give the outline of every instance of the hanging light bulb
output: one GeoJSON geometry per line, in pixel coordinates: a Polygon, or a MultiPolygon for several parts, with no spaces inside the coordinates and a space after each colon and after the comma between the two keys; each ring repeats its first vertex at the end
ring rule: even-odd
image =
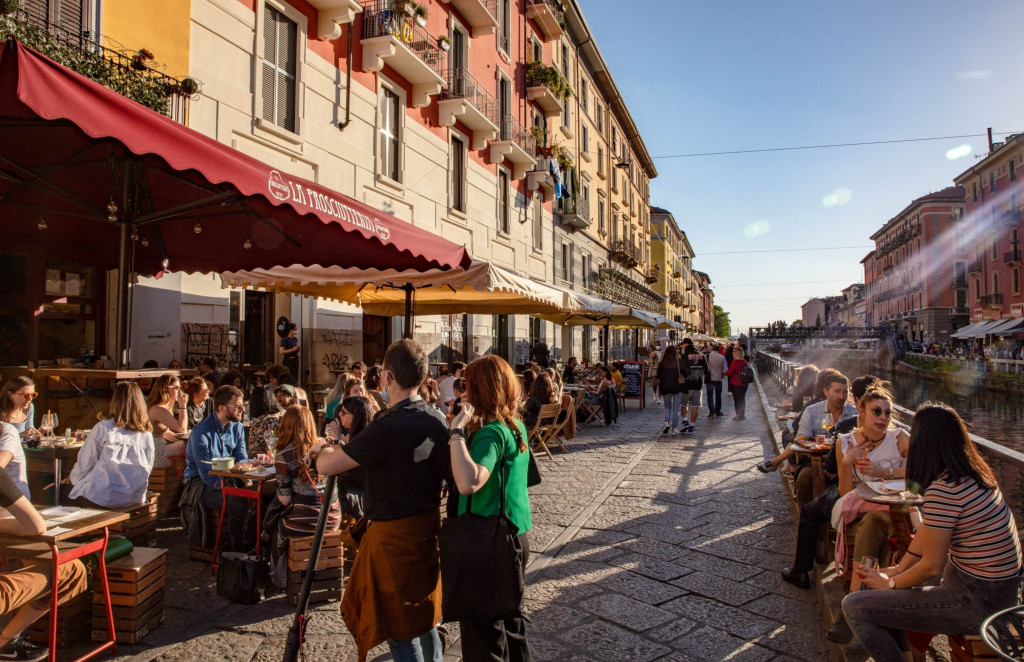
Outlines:
{"type": "Polygon", "coordinates": [[[132,241],[138,241],[139,239],[139,234],[137,228],[134,226],[132,226],[130,237],[132,241]]]}
{"type": "Polygon", "coordinates": [[[193,227],[193,232],[198,235],[202,233],[203,229],[202,224],[198,222],[197,221],[193,227]]]}
{"type": "Polygon", "coordinates": [[[250,250],[252,247],[252,243],[251,239],[247,237],[244,241],[243,244],[243,248],[246,250],[250,250]]]}
{"type": "Polygon", "coordinates": [[[48,225],[45,216],[41,215],[37,224],[37,230],[44,231],[48,229],[48,225]]]}
{"type": "Polygon", "coordinates": [[[140,243],[142,247],[148,247],[149,245],[149,241],[147,238],[143,237],[142,239],[141,237],[140,243]]]}
{"type": "Polygon", "coordinates": [[[107,212],[108,214],[107,218],[108,222],[115,223],[118,219],[117,217],[118,207],[116,203],[112,197],[111,197],[106,207],[107,212]]]}

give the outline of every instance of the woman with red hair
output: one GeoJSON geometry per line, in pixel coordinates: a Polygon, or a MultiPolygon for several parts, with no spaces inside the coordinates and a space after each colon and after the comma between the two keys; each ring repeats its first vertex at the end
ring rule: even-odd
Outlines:
{"type": "MultiPolygon", "coordinates": [[[[504,484],[505,514],[517,528],[522,550],[522,568],[526,566],[529,554],[528,532],[532,527],[527,489],[527,475],[529,460],[526,429],[518,414],[520,399],[519,380],[507,362],[495,355],[486,355],[470,363],[464,372],[465,388],[462,410],[452,423],[450,448],[452,473],[460,495],[448,503],[457,502],[448,514],[464,515],[471,494],[471,513],[487,517],[497,516],[500,507],[499,480],[504,484]]],[[[460,621],[463,659],[467,662],[494,660],[526,661],[531,660],[524,621],[521,617],[490,622],[460,621]]]]}

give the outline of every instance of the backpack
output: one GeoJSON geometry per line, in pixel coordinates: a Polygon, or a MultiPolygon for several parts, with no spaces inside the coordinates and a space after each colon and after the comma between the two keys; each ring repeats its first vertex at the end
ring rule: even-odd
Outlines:
{"type": "Polygon", "coordinates": [[[689,368],[686,380],[685,387],[689,390],[699,390],[704,386],[705,370],[705,365],[703,359],[693,361],[692,359],[689,363],[689,368]]]}
{"type": "Polygon", "coordinates": [[[741,382],[745,384],[751,384],[754,380],[754,373],[749,363],[744,365],[739,374],[739,378],[741,382]]]}

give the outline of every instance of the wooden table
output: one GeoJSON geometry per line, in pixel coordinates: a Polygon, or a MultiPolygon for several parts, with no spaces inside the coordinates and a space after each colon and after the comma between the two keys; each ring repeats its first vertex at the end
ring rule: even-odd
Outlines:
{"type": "Polygon", "coordinates": [[[262,510],[260,497],[265,483],[276,478],[275,467],[262,467],[263,471],[256,473],[244,473],[229,471],[210,470],[210,475],[221,477],[222,506],[218,519],[217,532],[211,562],[211,574],[215,574],[218,564],[219,544],[221,540],[227,505],[227,496],[234,496],[254,500],[256,504],[256,554],[260,554],[262,526],[262,510]],[[233,478],[252,482],[252,484],[235,487],[227,484],[226,478],[233,478]]]}
{"type": "MultiPolygon", "coordinates": [[[[40,464],[53,466],[54,475],[54,506],[60,506],[61,481],[63,477],[63,462],[70,459],[70,467],[74,464],[82,447],[80,442],[72,446],[58,447],[51,446],[46,448],[23,446],[29,473],[38,474],[37,468],[40,464]]],[[[57,439],[64,440],[62,436],[57,439]]]]}
{"type": "Polygon", "coordinates": [[[790,444],[789,449],[799,454],[807,456],[810,461],[810,468],[812,472],[812,497],[815,498],[824,490],[825,482],[823,462],[825,458],[831,450],[831,446],[824,448],[808,447],[796,442],[790,444]]]}
{"type": "Polygon", "coordinates": [[[861,483],[855,488],[857,495],[870,502],[885,504],[889,506],[890,519],[893,527],[893,536],[896,541],[896,553],[891,562],[897,563],[909,547],[913,537],[913,528],[910,516],[910,508],[921,504],[925,500],[919,495],[914,495],[909,498],[900,493],[878,493],[865,483],[861,483]]]}
{"type": "MultiPolygon", "coordinates": [[[[129,514],[117,510],[79,509],[86,516],[64,522],[47,519],[47,532],[41,535],[23,536],[8,533],[0,543],[0,557],[34,560],[50,559],[51,565],[51,587],[58,586],[59,570],[61,565],[94,553],[98,555],[98,579],[102,586],[106,615],[108,639],[93,650],[75,661],[81,662],[107,650],[116,650],[115,624],[111,605],[105,558],[106,549],[109,538],[108,526],[129,519],[129,514]],[[67,543],[69,539],[101,531],[103,536],[87,543],[67,543]]],[[[58,593],[55,589],[50,591],[49,661],[55,662],[57,653],[58,593]]]]}

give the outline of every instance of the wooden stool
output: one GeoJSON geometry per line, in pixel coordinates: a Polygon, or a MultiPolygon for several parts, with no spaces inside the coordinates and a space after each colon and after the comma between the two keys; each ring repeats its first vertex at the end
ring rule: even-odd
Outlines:
{"type": "Polygon", "coordinates": [[[983,640],[979,635],[947,635],[950,651],[951,662],[998,661],[999,657],[983,640]]]}
{"type": "Polygon", "coordinates": [[[132,542],[134,546],[139,547],[151,546],[155,544],[156,532],[156,523],[159,508],[158,504],[160,492],[147,492],[147,502],[124,510],[130,514],[129,520],[111,525],[109,529],[111,533],[118,533],[132,542]]]}
{"type": "MultiPolygon", "coordinates": [[[[90,591],[86,591],[69,601],[60,605],[58,612],[57,635],[57,643],[59,647],[66,648],[89,636],[92,628],[92,597],[90,591]]],[[[30,628],[27,634],[32,642],[43,645],[49,645],[49,634],[50,618],[49,613],[35,622],[30,628]]],[[[104,635],[106,623],[104,615],[104,635]]]]}
{"type": "MultiPolygon", "coordinates": [[[[130,554],[107,564],[111,601],[115,623],[116,639],[118,643],[136,644],[164,620],[165,611],[166,549],[138,547],[130,554]]],[[[102,592],[95,592],[93,599],[92,640],[104,641],[109,637],[102,592]]]]}
{"type": "MultiPolygon", "coordinates": [[[[341,542],[340,531],[330,531],[324,533],[309,599],[311,603],[338,600],[341,596],[342,581],[343,549],[341,542]]],[[[312,545],[313,535],[306,537],[293,537],[288,539],[288,572],[287,595],[293,605],[297,603],[298,596],[301,591],[312,545]]]]}
{"type": "Polygon", "coordinates": [[[148,490],[159,493],[159,498],[157,512],[157,517],[162,518],[166,517],[177,510],[178,504],[181,494],[182,478],[173,467],[158,469],[152,469],[149,479],[148,490]]]}

